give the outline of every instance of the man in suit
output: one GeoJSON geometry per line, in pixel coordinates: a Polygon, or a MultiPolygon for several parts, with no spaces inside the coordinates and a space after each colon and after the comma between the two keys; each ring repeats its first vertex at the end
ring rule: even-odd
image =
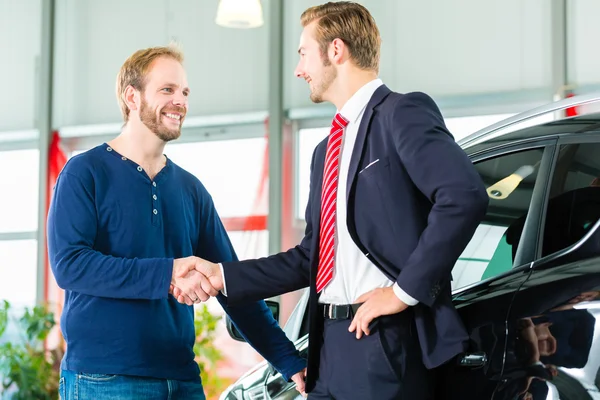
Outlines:
{"type": "Polygon", "coordinates": [[[391,91],[378,78],[381,39],[376,23],[366,8],[353,2],[337,2],[309,8],[301,17],[303,28],[298,52],[301,58],[294,74],[308,82],[313,102],[331,101],[339,111],[333,121],[330,136],[317,146],[312,158],[310,195],[307,207],[305,236],[299,245],[287,251],[263,259],[217,264],[206,262],[197,268],[207,276],[215,289],[225,291],[230,305],[252,299],[261,299],[310,286],[310,342],[306,389],[309,399],[431,399],[433,388],[431,368],[439,366],[465,350],[468,335],[451,301],[451,269],[486,213],[488,198],[481,179],[468,158],[447,130],[439,110],[431,98],[422,93],[399,94],[391,91]]]}

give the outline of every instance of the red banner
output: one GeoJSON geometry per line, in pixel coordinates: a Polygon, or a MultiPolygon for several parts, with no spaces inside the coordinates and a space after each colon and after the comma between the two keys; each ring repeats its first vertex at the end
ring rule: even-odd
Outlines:
{"type": "MultiPolygon", "coordinates": [[[[67,157],[60,147],[60,137],[58,132],[54,130],[49,148],[46,202],[46,215],[47,215],[56,182],[59,175],[67,161],[67,157]]],[[[44,252],[46,258],[44,278],[44,298],[54,315],[58,325],[62,311],[64,302],[64,291],[58,287],[51,271],[47,255],[47,251],[44,252]]],[[[51,349],[57,347],[62,341],[62,337],[58,328],[50,334],[46,343],[47,347],[51,349]]]]}

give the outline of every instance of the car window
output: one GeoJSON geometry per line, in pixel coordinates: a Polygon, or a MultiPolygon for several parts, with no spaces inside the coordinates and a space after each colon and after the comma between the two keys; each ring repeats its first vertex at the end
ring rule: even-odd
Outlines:
{"type": "Polygon", "coordinates": [[[295,341],[308,333],[308,303],[310,292],[308,288],[303,290],[303,293],[289,317],[283,329],[288,339],[295,341]]]}
{"type": "Polygon", "coordinates": [[[459,258],[452,271],[452,288],[457,289],[503,273],[512,268],[514,257],[520,241],[520,233],[529,209],[534,187],[538,177],[538,171],[544,148],[536,148],[502,155],[480,161],[474,164],[484,183],[489,197],[489,205],[487,213],[484,219],[477,229],[469,243],[459,258]]]}
{"type": "Polygon", "coordinates": [[[582,144],[568,144],[560,147],[558,159],[550,188],[550,193],[546,211],[542,249],[542,257],[564,249],[578,242],[588,231],[600,217],[600,143],[584,143],[582,144]]]}

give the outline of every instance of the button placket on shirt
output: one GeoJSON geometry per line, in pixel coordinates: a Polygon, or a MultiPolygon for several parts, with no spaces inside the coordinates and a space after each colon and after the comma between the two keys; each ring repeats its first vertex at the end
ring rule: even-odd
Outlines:
{"type": "Polygon", "coordinates": [[[152,197],[152,224],[155,225],[159,225],[160,223],[160,219],[158,215],[158,197],[157,195],[158,187],[155,181],[154,182],[153,180],[151,189],[152,197]]]}
{"type": "MultiPolygon", "coordinates": [[[[152,199],[152,225],[160,225],[160,219],[158,215],[158,201],[157,190],[158,190],[156,181],[152,181],[151,195],[152,199]]],[[[136,168],[138,172],[143,173],[144,171],[142,167],[138,165],[136,168]]],[[[108,146],[105,148],[108,153],[113,151],[112,147],[108,146]]],[[[122,161],[128,161],[128,158],[124,156],[120,156],[122,161]]]]}
{"type": "MultiPolygon", "coordinates": [[[[158,214],[158,206],[157,199],[158,201],[157,190],[157,185],[156,181],[152,181],[152,186],[151,190],[152,194],[152,225],[159,225],[160,221],[158,214]]],[[[138,165],[136,168],[138,172],[142,173],[144,171],[142,167],[138,165]]],[[[123,156],[120,158],[124,161],[128,161],[127,157],[123,156]]],[[[112,147],[107,147],[107,151],[109,152],[113,151],[112,147]]]]}

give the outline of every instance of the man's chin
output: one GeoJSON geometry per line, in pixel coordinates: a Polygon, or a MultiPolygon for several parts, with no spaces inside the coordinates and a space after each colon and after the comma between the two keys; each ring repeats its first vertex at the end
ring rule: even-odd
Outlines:
{"type": "Polygon", "coordinates": [[[181,135],[181,131],[165,131],[161,132],[155,132],[155,133],[159,138],[165,142],[170,142],[170,141],[178,139],[181,135]]]}
{"type": "Polygon", "coordinates": [[[312,102],[318,104],[318,103],[322,103],[324,100],[322,96],[318,94],[312,94],[311,92],[310,98],[312,102]]]}

